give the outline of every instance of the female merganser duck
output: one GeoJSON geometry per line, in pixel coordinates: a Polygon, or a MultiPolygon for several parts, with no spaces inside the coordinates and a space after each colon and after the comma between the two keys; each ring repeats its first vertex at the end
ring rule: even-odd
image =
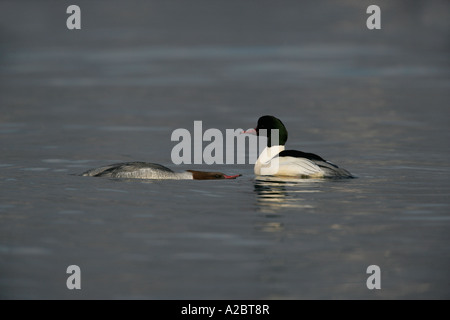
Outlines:
{"type": "Polygon", "coordinates": [[[201,180],[224,179],[234,179],[242,175],[235,175],[226,175],[220,172],[207,172],[191,170],[185,171],[187,172],[177,173],[168,168],[158,164],[142,162],[129,162],[125,163],[118,163],[89,170],[83,173],[82,176],[106,177],[113,178],[123,178],[146,179],[171,179],[184,180],[188,179],[201,180]]]}
{"type": "Polygon", "coordinates": [[[260,130],[264,129],[267,134],[263,133],[268,138],[267,142],[267,146],[260,155],[255,164],[254,171],[256,175],[288,176],[292,177],[311,178],[353,178],[352,174],[345,170],[315,154],[294,150],[285,150],[285,146],[288,136],[287,130],[282,122],[273,116],[267,115],[259,118],[256,128],[248,130],[243,133],[251,133],[259,136],[260,130]],[[275,136],[272,140],[272,129],[278,129],[278,140],[275,136]]]}

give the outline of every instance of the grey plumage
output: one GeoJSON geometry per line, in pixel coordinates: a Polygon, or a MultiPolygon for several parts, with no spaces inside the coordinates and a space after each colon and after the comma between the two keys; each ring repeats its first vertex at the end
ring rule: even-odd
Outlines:
{"type": "Polygon", "coordinates": [[[155,179],[173,179],[188,178],[183,176],[187,175],[193,176],[189,173],[176,173],[170,169],[164,166],[158,164],[143,162],[127,162],[125,163],[119,163],[101,167],[89,170],[83,173],[82,176],[104,177],[117,178],[132,178],[155,179]]]}

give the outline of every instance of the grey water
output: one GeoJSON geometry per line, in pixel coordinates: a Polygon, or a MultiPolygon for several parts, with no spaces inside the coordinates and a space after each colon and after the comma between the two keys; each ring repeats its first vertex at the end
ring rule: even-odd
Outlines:
{"type": "Polygon", "coordinates": [[[189,1],[110,1],[106,2],[76,1],[81,9],[81,30],[66,29],[68,1],[0,1],[0,299],[450,299],[450,167],[449,163],[450,85],[450,4],[446,1],[376,1],[381,9],[381,30],[369,30],[366,25],[368,2],[239,1],[233,2],[189,1]],[[286,148],[316,153],[355,174],[357,179],[287,179],[255,177],[252,164],[178,165],[171,162],[172,132],[179,127],[193,132],[193,122],[201,119],[204,129],[253,128],[259,116],[271,114],[281,119],[290,133],[286,148]],[[162,164],[176,171],[195,169],[243,175],[235,180],[199,181],[129,181],[78,176],[85,170],[120,161],[146,161],[162,164]],[[66,285],[69,265],[80,266],[81,290],[69,290],[66,285]],[[368,266],[380,266],[381,289],[368,289],[368,266]]]}

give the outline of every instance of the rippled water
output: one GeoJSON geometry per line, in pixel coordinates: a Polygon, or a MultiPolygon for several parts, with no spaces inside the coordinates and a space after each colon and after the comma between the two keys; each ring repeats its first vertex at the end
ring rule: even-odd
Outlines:
{"type": "Polygon", "coordinates": [[[268,2],[258,7],[258,15],[250,3],[187,7],[182,1],[175,6],[157,2],[135,1],[132,9],[117,1],[109,8],[82,1],[83,27],[77,34],[65,29],[59,9],[47,2],[21,2],[5,1],[0,4],[0,148],[0,297],[4,299],[106,298],[187,299],[268,299],[450,298],[450,274],[449,231],[450,227],[449,102],[449,23],[443,17],[450,7],[446,1],[412,2],[407,11],[401,3],[382,2],[383,29],[369,32],[365,27],[365,5],[326,2],[326,6],[285,2],[285,6],[269,7],[268,2]],[[290,133],[287,147],[315,153],[351,171],[358,178],[337,180],[254,177],[252,165],[173,165],[170,156],[175,143],[170,140],[173,129],[185,128],[193,132],[193,121],[203,120],[203,129],[251,128],[263,114],[272,114],[282,119],[290,133]],[[192,168],[244,175],[236,180],[214,181],[129,181],[84,177],[77,175],[90,168],[121,161],[150,161],[181,171],[192,168]],[[68,290],[66,268],[73,263],[81,268],[82,290],[68,290]],[[369,290],[366,285],[368,265],[381,267],[381,290],[369,290]],[[22,12],[26,3],[33,15],[22,12]]]}

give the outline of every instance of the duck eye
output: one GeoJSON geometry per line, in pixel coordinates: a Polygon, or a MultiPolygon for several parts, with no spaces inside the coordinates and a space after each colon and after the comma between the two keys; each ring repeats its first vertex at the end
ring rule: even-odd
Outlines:
{"type": "Polygon", "coordinates": [[[215,177],[216,178],[220,178],[223,177],[219,174],[216,174],[215,177]]]}

